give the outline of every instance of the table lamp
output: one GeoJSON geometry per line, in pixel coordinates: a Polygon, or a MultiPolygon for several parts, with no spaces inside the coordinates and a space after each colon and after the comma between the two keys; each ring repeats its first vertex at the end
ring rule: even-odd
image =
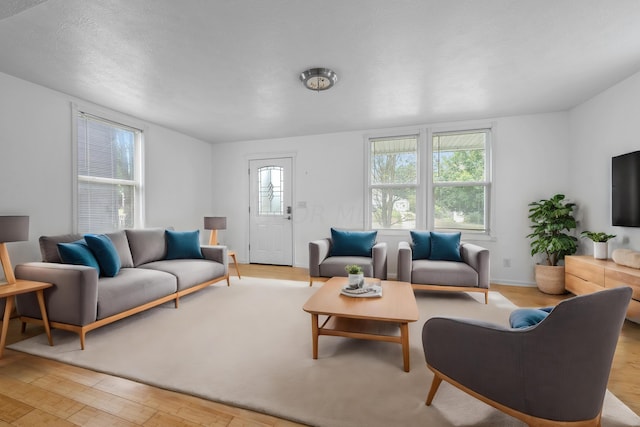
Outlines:
{"type": "Polygon", "coordinates": [[[29,216],[0,216],[0,258],[6,281],[10,284],[15,283],[16,281],[12,266],[6,246],[7,242],[27,241],[29,236],[29,216]]]}
{"type": "Polygon", "coordinates": [[[204,228],[207,230],[211,230],[209,245],[218,245],[217,234],[217,230],[222,230],[226,229],[226,217],[204,217],[204,228]]]}

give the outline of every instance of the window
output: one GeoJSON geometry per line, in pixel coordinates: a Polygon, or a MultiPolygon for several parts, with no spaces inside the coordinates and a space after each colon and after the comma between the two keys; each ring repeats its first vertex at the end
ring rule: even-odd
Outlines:
{"type": "Polygon", "coordinates": [[[284,189],[284,168],[277,166],[266,166],[258,169],[259,190],[258,197],[258,215],[271,216],[278,216],[284,214],[284,201],[283,197],[284,189]]]}
{"type": "Polygon", "coordinates": [[[423,131],[401,136],[370,137],[366,139],[368,164],[367,206],[368,212],[367,226],[373,229],[386,230],[416,229],[451,230],[480,234],[489,234],[489,203],[491,191],[490,170],[490,141],[492,129],[488,127],[480,129],[428,133],[423,131]],[[431,143],[427,145],[425,135],[430,135],[431,143]]]}
{"type": "Polygon", "coordinates": [[[141,171],[142,131],[137,129],[77,110],[75,115],[76,147],[76,178],[75,211],[77,233],[104,232],[120,229],[142,226],[140,219],[142,210],[141,201],[142,175],[141,171]]]}
{"type": "Polygon", "coordinates": [[[489,129],[460,132],[433,133],[432,141],[433,229],[449,229],[467,231],[486,232],[488,228],[487,223],[487,203],[490,185],[487,170],[487,142],[489,138],[489,129]]]}
{"type": "Polygon", "coordinates": [[[416,203],[418,183],[418,135],[412,135],[387,138],[369,138],[369,161],[370,165],[369,190],[370,209],[371,215],[370,222],[373,229],[411,229],[416,228],[416,203]]]}

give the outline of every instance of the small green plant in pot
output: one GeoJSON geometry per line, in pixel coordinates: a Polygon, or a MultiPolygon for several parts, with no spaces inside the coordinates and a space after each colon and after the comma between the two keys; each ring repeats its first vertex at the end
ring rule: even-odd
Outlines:
{"type": "Polygon", "coordinates": [[[361,266],[354,264],[345,266],[345,270],[346,270],[348,274],[349,282],[348,282],[350,287],[362,287],[364,283],[364,276],[363,271],[361,266]]]}
{"type": "Polygon", "coordinates": [[[607,242],[611,239],[616,237],[616,235],[611,235],[604,232],[598,232],[584,231],[581,233],[581,237],[586,238],[588,238],[594,242],[607,242]]]}
{"type": "Polygon", "coordinates": [[[581,233],[581,237],[589,239],[593,241],[594,253],[594,258],[599,259],[608,259],[608,241],[617,236],[615,235],[608,234],[604,232],[598,232],[584,231],[581,233]]]}
{"type": "Polygon", "coordinates": [[[563,194],[557,194],[548,199],[543,199],[529,204],[529,218],[533,224],[529,227],[533,230],[527,237],[531,239],[531,255],[543,255],[545,263],[536,265],[536,283],[542,292],[553,294],[559,294],[564,293],[564,266],[560,266],[559,262],[567,255],[576,254],[578,238],[570,234],[577,226],[574,216],[575,203],[567,202],[563,194]]]}

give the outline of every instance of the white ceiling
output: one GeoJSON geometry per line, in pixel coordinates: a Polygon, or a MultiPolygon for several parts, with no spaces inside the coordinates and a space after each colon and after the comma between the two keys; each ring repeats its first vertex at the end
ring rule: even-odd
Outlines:
{"type": "Polygon", "coordinates": [[[0,71],[210,142],[234,141],[368,129],[566,110],[640,70],[640,0],[325,0],[321,1],[293,0],[0,0],[0,71]],[[298,79],[299,72],[317,66],[333,68],[340,78],[330,91],[318,93],[306,90],[298,79]]]}

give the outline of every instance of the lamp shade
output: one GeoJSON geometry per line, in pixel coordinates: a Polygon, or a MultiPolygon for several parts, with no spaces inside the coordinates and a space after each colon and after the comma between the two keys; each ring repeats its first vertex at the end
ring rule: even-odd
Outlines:
{"type": "Polygon", "coordinates": [[[0,243],[26,241],[29,239],[29,216],[0,216],[0,243]]]}
{"type": "Polygon", "coordinates": [[[204,217],[204,229],[209,230],[222,230],[226,229],[226,217],[204,217]]]}

